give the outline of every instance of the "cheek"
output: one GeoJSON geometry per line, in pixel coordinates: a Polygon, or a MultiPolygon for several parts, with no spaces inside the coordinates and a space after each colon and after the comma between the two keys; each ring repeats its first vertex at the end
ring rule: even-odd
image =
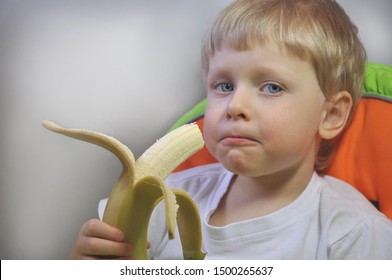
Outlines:
{"type": "Polygon", "coordinates": [[[260,126],[265,143],[265,145],[271,145],[270,148],[274,150],[279,149],[287,151],[287,150],[300,149],[301,146],[307,145],[314,140],[317,135],[319,126],[320,118],[319,114],[313,113],[315,112],[294,110],[292,107],[279,112],[275,111],[274,117],[260,126]]]}
{"type": "Polygon", "coordinates": [[[217,131],[212,128],[215,127],[213,113],[206,109],[205,116],[204,115],[203,133],[205,144],[207,149],[212,153],[213,151],[213,147],[215,147],[216,143],[216,135],[215,132],[217,131]]]}

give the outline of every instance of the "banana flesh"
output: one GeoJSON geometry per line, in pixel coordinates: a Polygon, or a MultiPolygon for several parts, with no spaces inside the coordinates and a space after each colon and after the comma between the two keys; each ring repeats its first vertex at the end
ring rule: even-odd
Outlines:
{"type": "Polygon", "coordinates": [[[163,199],[166,215],[166,222],[169,239],[174,239],[176,226],[178,224],[184,259],[204,259],[205,255],[201,250],[202,239],[200,218],[197,207],[189,195],[184,191],[166,187],[163,180],[182,162],[203,147],[204,143],[201,132],[196,124],[186,124],[170,132],[156,142],[135,161],[133,153],[123,144],[111,136],[85,129],[74,129],[62,127],[50,121],[45,120],[42,123],[45,128],[60,134],[100,146],[112,152],[121,162],[123,169],[119,178],[113,187],[103,216],[103,221],[122,230],[125,235],[125,240],[131,244],[133,249],[130,259],[149,259],[146,247],[149,220],[156,205],[163,199]]]}

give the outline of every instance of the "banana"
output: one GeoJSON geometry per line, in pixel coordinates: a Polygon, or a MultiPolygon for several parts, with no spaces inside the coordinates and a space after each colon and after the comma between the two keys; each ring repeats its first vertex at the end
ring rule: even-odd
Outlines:
{"type": "Polygon", "coordinates": [[[203,138],[200,130],[196,124],[186,124],[170,132],[157,141],[136,160],[132,152],[129,148],[113,137],[90,130],[65,128],[58,125],[53,122],[45,120],[41,124],[46,128],[57,133],[103,147],[113,153],[121,162],[123,169],[119,178],[112,189],[103,216],[103,221],[122,230],[125,236],[125,240],[131,244],[133,249],[130,259],[149,259],[146,246],[149,220],[156,205],[163,199],[168,235],[171,240],[175,237],[175,229],[178,224],[184,259],[204,259],[205,255],[201,250],[202,242],[200,217],[197,207],[192,199],[185,191],[166,187],[163,180],[182,162],[204,146],[203,138]]]}

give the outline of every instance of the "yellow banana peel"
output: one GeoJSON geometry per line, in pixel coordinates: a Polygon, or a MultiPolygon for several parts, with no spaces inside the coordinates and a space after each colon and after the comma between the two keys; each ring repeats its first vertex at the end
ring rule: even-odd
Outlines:
{"type": "Polygon", "coordinates": [[[202,260],[206,255],[201,251],[202,241],[202,233],[199,213],[196,205],[190,196],[185,191],[166,187],[163,180],[181,163],[204,146],[203,138],[200,130],[196,124],[186,124],[166,134],[142,154],[136,161],[130,149],[116,139],[107,135],[89,130],[65,128],[46,120],[42,122],[43,126],[51,131],[100,146],[112,152],[122,163],[123,170],[118,180],[113,187],[103,216],[103,221],[122,230],[125,235],[125,241],[132,245],[131,259],[149,259],[146,246],[148,228],[151,215],[157,204],[163,200],[165,211],[167,229],[169,238],[174,239],[176,226],[178,225],[183,252],[184,259],[202,260]]]}

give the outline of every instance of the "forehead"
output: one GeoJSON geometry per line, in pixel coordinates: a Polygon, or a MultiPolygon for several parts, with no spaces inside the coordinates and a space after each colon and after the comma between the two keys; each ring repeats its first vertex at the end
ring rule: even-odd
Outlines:
{"type": "Polygon", "coordinates": [[[232,83],[243,82],[259,83],[267,81],[281,83],[288,91],[302,90],[305,83],[305,88],[319,91],[320,87],[315,70],[310,62],[281,49],[271,43],[270,45],[260,46],[245,50],[239,51],[232,48],[222,48],[218,51],[210,58],[209,69],[205,77],[205,81],[208,86],[219,81],[223,81],[232,83]]]}
{"type": "Polygon", "coordinates": [[[285,73],[289,73],[293,71],[307,71],[305,72],[313,71],[313,67],[309,60],[303,59],[290,52],[284,47],[280,46],[276,43],[270,41],[261,45],[256,45],[244,50],[239,50],[227,45],[224,45],[213,53],[209,58],[208,74],[214,73],[220,70],[234,68],[239,70],[243,68],[252,69],[269,69],[278,72],[285,73]]]}

